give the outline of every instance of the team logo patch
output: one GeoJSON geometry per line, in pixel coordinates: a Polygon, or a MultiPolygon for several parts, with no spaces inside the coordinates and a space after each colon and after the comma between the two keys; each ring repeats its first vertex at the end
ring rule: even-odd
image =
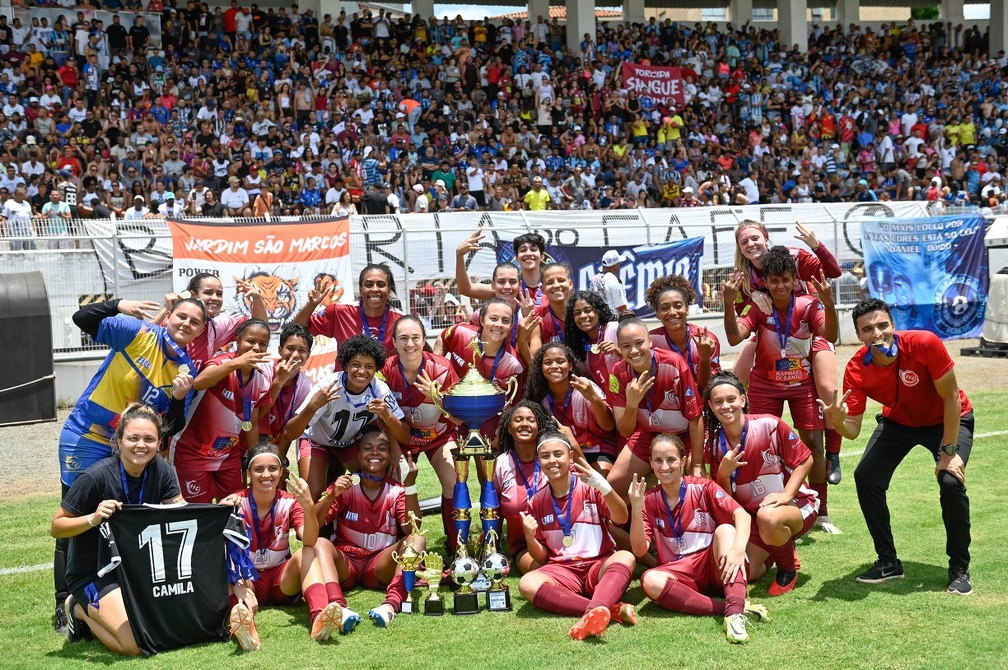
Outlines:
{"type": "Polygon", "coordinates": [[[79,459],[75,456],[71,455],[65,458],[64,463],[67,470],[79,470],[81,466],[79,459]]]}
{"type": "Polygon", "coordinates": [[[707,527],[709,523],[710,519],[709,515],[705,511],[697,509],[698,510],[694,510],[694,524],[698,527],[707,527]]]}
{"type": "Polygon", "coordinates": [[[196,480],[185,481],[186,490],[189,495],[194,497],[202,494],[203,490],[196,480]]]}
{"type": "Polygon", "coordinates": [[[789,434],[788,438],[789,440],[793,440],[797,439],[797,438],[796,434],[792,431],[790,431],[789,434]]]}
{"type": "Polygon", "coordinates": [[[587,521],[598,521],[598,513],[596,504],[591,502],[585,501],[583,505],[583,512],[585,516],[587,521]]]}
{"type": "Polygon", "coordinates": [[[664,519],[663,519],[659,517],[655,520],[657,527],[663,529],[665,528],[665,524],[664,519]]]}
{"type": "Polygon", "coordinates": [[[545,525],[545,524],[549,524],[553,522],[554,520],[554,515],[550,514],[541,519],[541,523],[545,525]]]}
{"type": "Polygon", "coordinates": [[[357,521],[358,519],[358,515],[356,512],[352,512],[348,511],[345,515],[345,518],[349,521],[357,521]]]}
{"type": "Polygon", "coordinates": [[[912,370],[900,370],[899,373],[900,378],[905,386],[910,387],[916,386],[919,382],[919,376],[912,370]]]}
{"type": "Polygon", "coordinates": [[[774,466],[780,463],[781,461],[780,457],[776,454],[772,453],[768,451],[762,451],[762,458],[765,465],[770,466],[774,466]]]}
{"type": "Polygon", "coordinates": [[[725,492],[722,490],[717,490],[715,494],[715,498],[718,499],[722,498],[725,496],[725,492]]]}

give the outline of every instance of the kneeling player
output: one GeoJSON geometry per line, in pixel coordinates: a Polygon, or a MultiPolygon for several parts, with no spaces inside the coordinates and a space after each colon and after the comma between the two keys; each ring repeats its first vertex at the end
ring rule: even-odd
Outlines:
{"type": "Polygon", "coordinates": [[[328,540],[319,537],[317,519],[311,512],[314,507],[306,480],[291,476],[287,483],[289,492],[277,490],[284,471],[278,447],[274,443],[262,442],[252,447],[247,454],[247,474],[250,488],[225,497],[221,504],[239,506],[251,539],[250,548],[258,575],[252,582],[242,580],[234,587],[230,624],[232,633],[245,651],[258,650],[260,643],[253,617],[260,605],[296,603],[303,594],[308,605],[312,623],[311,638],[320,642],[329,639],[343,624],[343,599],[333,562],[335,550],[328,540]],[[293,528],[304,546],[292,555],[289,544],[289,532],[293,528]]]}
{"type": "MultiPolygon", "coordinates": [[[[401,570],[393,558],[393,553],[402,554],[408,542],[421,554],[426,547],[423,535],[408,535],[410,511],[419,519],[421,513],[415,484],[419,468],[408,451],[405,456],[408,468],[402,485],[389,475],[390,471],[398,472],[398,463],[392,460],[392,446],[386,434],[372,425],[365,427],[359,441],[361,469],[354,477],[346,473],[335,480],[315,507],[316,516],[320,523],[334,523],[332,541],[335,546],[335,567],[342,587],[348,589],[359,583],[371,589],[386,588],[386,599],[382,604],[370,610],[369,616],[379,627],[386,628],[398,612],[407,596],[401,570]]],[[[350,632],[360,620],[360,616],[346,607],[343,600],[344,632],[350,632]]]]}
{"type": "Polygon", "coordinates": [[[650,465],[660,485],[647,492],[645,479],[634,478],[629,490],[631,505],[631,546],[637,556],[642,557],[649,551],[653,537],[657,547],[659,566],[644,573],[641,579],[643,591],[653,600],[666,609],[694,615],[719,615],[724,617],[724,628],[729,642],[743,643],[748,641],[746,613],[765,621],[769,619],[765,607],[746,602],[745,550],[749,539],[751,523],[749,515],[737,502],[712,480],[683,475],[686,448],[677,436],[659,433],[652,441],[650,449],[650,465]],[[723,595],[724,601],[712,599],[708,594],[723,595]]]}
{"type": "Polygon", "coordinates": [[[611,619],[632,625],[636,623],[636,614],[632,605],[620,602],[631,580],[635,559],[630,552],[617,549],[608,528],[610,523],[625,524],[628,518],[627,506],[609,483],[582,458],[573,466],[577,474],[571,474],[571,456],[573,447],[566,436],[558,431],[545,431],[537,442],[537,458],[549,483],[532,496],[528,513],[521,514],[530,557],[543,566],[524,575],[519,582],[519,589],[524,598],[541,609],[567,616],[581,616],[569,633],[574,640],[603,635],[611,619]]]}

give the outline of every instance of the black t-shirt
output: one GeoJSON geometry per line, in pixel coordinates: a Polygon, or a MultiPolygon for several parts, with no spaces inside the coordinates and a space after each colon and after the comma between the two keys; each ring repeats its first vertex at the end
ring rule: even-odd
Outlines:
{"type": "MultiPolygon", "coordinates": [[[[97,462],[78,476],[61,504],[62,508],[72,516],[87,516],[93,514],[103,500],[114,499],[122,502],[161,503],[181,495],[174,469],[161,457],[157,456],[146,466],[143,478],[125,477],[131,494],[129,501],[123,488],[119,457],[110,457],[97,462]],[[137,497],[142,493],[142,501],[137,497]]],[[[99,546],[102,541],[96,527],[69,539],[67,559],[67,582],[71,591],[78,591],[94,579],[100,566],[99,546]]]]}
{"type": "Polygon", "coordinates": [[[362,196],[361,201],[364,207],[364,214],[374,215],[387,214],[387,196],[382,192],[376,191],[372,191],[362,196]]]}
{"type": "Polygon", "coordinates": [[[112,540],[108,545],[116,548],[120,561],[114,573],[122,591],[129,621],[139,648],[147,654],[202,642],[228,639],[228,574],[226,540],[236,549],[245,552],[249,542],[241,517],[234,507],[205,504],[182,504],[168,506],[127,505],[110,517],[108,525],[112,540]]]}
{"type": "Polygon", "coordinates": [[[108,43],[109,47],[113,52],[117,50],[126,48],[126,42],[127,32],[124,26],[120,24],[113,23],[107,27],[105,31],[108,37],[108,43]]]}
{"type": "Polygon", "coordinates": [[[150,32],[146,26],[142,26],[134,25],[129,31],[129,35],[132,40],[134,51],[146,47],[150,39],[150,32]]]}
{"type": "Polygon", "coordinates": [[[226,211],[225,207],[217,200],[213,205],[208,204],[204,204],[202,208],[202,215],[210,217],[221,217],[225,215],[226,211]]]}

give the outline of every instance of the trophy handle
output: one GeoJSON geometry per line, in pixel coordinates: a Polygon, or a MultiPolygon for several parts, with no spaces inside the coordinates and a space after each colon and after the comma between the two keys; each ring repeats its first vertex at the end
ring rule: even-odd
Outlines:
{"type": "Polygon", "coordinates": [[[435,380],[431,385],[431,400],[437,409],[442,413],[445,418],[451,419],[451,416],[445,409],[442,402],[443,396],[443,390],[440,381],[435,380]]]}
{"type": "Polygon", "coordinates": [[[392,558],[394,562],[399,563],[400,563],[400,556],[397,552],[393,551],[391,555],[392,558]]]}
{"type": "Polygon", "coordinates": [[[514,376],[509,379],[506,389],[506,398],[505,409],[512,404],[517,394],[519,384],[517,376],[514,376]]]}

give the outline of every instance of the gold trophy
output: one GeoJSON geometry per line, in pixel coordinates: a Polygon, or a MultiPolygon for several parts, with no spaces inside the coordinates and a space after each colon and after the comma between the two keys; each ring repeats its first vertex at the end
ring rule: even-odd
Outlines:
{"type": "Polygon", "coordinates": [[[433,552],[426,552],[422,555],[425,568],[423,578],[428,582],[428,595],[424,602],[424,614],[428,616],[440,616],[444,614],[444,602],[437,593],[442,579],[444,560],[442,556],[433,552]]]}
{"type": "Polygon", "coordinates": [[[497,542],[498,536],[496,531],[492,530],[488,533],[486,540],[486,556],[481,565],[483,574],[491,581],[491,585],[487,592],[487,610],[496,612],[512,610],[509,587],[503,583],[503,579],[508,576],[510,569],[510,564],[506,556],[498,551],[497,542]]]}
{"type": "Polygon", "coordinates": [[[407,593],[407,599],[401,603],[401,613],[410,614],[414,612],[412,594],[415,584],[416,570],[424,557],[416,551],[413,545],[415,536],[424,534],[419,530],[420,520],[411,510],[408,515],[411,531],[406,537],[402,554],[392,553],[393,560],[401,567],[405,589],[407,593]]]}
{"type": "Polygon", "coordinates": [[[451,574],[452,580],[461,587],[455,592],[454,597],[455,614],[460,615],[476,614],[480,612],[478,593],[472,590],[472,582],[479,576],[480,566],[478,562],[468,555],[465,539],[460,532],[457,539],[457,554],[451,566],[451,574]]]}

